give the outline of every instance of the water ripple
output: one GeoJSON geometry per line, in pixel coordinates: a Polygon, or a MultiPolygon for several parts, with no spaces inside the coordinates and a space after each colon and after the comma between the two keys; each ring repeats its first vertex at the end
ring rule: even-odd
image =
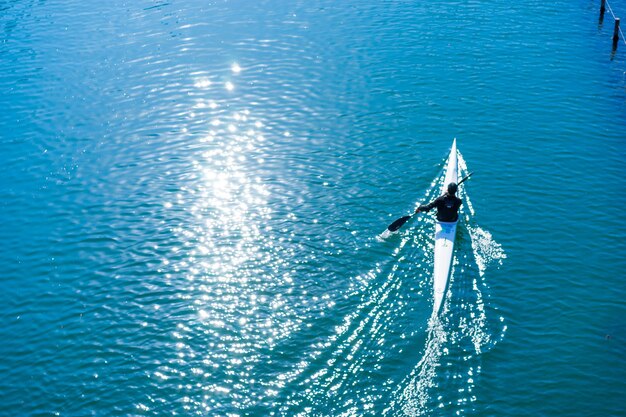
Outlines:
{"type": "Polygon", "coordinates": [[[0,179],[0,258],[2,273],[0,415],[267,415],[284,416],[550,414],[578,415],[591,404],[600,416],[621,412],[623,321],[622,253],[621,194],[606,208],[606,185],[619,189],[623,167],[623,49],[612,56],[594,6],[527,0],[513,8],[508,2],[385,3],[221,2],[141,0],[136,2],[0,2],[0,179]],[[455,136],[477,175],[468,184],[451,286],[441,321],[430,321],[433,217],[418,217],[399,234],[375,238],[395,217],[436,196],[449,141],[455,136]]]}

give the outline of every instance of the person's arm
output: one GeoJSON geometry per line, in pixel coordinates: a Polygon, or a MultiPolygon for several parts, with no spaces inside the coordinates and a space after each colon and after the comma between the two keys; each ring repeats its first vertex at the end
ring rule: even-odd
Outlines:
{"type": "Polygon", "coordinates": [[[415,214],[419,213],[420,212],[427,212],[431,210],[432,208],[436,207],[438,202],[439,198],[438,198],[429,204],[425,205],[421,205],[416,209],[415,214]]]}

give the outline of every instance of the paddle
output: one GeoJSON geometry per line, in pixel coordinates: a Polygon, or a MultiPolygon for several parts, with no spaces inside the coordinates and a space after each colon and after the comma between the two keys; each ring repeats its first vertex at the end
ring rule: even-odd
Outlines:
{"type": "MultiPolygon", "coordinates": [[[[412,216],[417,213],[415,213],[411,215],[404,216],[396,220],[387,227],[388,231],[394,232],[401,228],[408,220],[412,218],[412,216]]],[[[472,172],[462,179],[457,185],[461,184],[465,181],[470,178],[473,173],[474,172],[472,172]]]]}

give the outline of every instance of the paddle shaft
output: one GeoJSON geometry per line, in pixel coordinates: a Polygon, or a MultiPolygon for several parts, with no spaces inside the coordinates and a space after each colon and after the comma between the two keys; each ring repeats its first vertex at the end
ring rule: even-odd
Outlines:
{"type": "MultiPolygon", "coordinates": [[[[471,172],[460,181],[457,183],[457,187],[467,180],[468,179],[470,178],[473,173],[474,172],[471,172]]],[[[413,214],[413,215],[418,213],[417,212],[413,214]]]]}
{"type": "MultiPolygon", "coordinates": [[[[397,230],[409,220],[411,219],[413,215],[417,214],[417,212],[410,215],[404,216],[396,220],[386,228],[390,231],[395,231],[397,230]]],[[[472,172],[462,179],[457,185],[457,186],[468,180],[473,173],[474,172],[472,172]]]]}
{"type": "Polygon", "coordinates": [[[457,186],[461,184],[471,177],[472,174],[473,176],[473,172],[471,172],[458,183],[457,186]]]}

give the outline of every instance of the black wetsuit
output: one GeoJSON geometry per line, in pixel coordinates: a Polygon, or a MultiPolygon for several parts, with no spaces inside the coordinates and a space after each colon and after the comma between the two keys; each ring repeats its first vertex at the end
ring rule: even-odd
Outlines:
{"type": "Polygon", "coordinates": [[[458,210],[462,204],[462,200],[455,196],[447,194],[442,195],[429,204],[420,206],[419,209],[420,212],[428,212],[433,208],[437,208],[437,214],[436,216],[438,221],[447,222],[454,222],[458,220],[458,210]]]}

